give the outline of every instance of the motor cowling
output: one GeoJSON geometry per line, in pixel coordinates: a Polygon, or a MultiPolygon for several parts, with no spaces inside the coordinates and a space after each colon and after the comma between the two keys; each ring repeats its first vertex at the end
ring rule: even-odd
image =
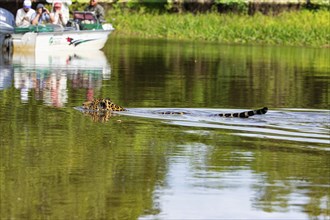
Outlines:
{"type": "Polygon", "coordinates": [[[12,13],[5,9],[4,8],[0,8],[0,44],[2,51],[3,54],[7,55],[11,55],[13,50],[13,43],[11,34],[14,33],[15,23],[14,15],[12,13]]]}
{"type": "Polygon", "coordinates": [[[2,43],[2,50],[3,54],[10,55],[12,55],[13,51],[13,45],[12,36],[8,34],[8,35],[5,36],[2,43]]]}

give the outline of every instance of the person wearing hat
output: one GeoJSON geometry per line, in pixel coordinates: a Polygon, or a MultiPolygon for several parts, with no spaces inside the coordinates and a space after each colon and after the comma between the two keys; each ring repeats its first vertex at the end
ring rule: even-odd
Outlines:
{"type": "Polygon", "coordinates": [[[32,21],[32,24],[35,25],[39,25],[48,23],[52,23],[54,20],[53,16],[52,16],[47,8],[45,8],[43,4],[39,3],[37,6],[35,16],[32,21]]]}
{"type": "Polygon", "coordinates": [[[51,15],[54,19],[53,24],[58,24],[64,26],[66,26],[68,19],[63,13],[62,10],[62,3],[58,2],[55,2],[54,5],[53,10],[51,14],[51,15]]]}
{"type": "Polygon", "coordinates": [[[98,0],[90,0],[90,1],[89,5],[85,8],[85,11],[91,12],[95,14],[96,17],[99,22],[103,22],[104,20],[104,8],[100,5],[98,4],[98,0]]]}
{"type": "MultiPolygon", "coordinates": [[[[63,1],[58,1],[61,2],[62,5],[61,9],[62,13],[68,22],[70,17],[70,12],[69,7],[72,3],[72,0],[61,0],[63,1]]],[[[54,8],[54,3],[53,6],[54,8]]]]}
{"type": "Polygon", "coordinates": [[[17,27],[25,27],[31,25],[31,23],[35,13],[35,10],[31,8],[32,3],[31,2],[30,0],[25,0],[23,3],[23,7],[19,9],[18,10],[16,14],[15,22],[17,27]]]}

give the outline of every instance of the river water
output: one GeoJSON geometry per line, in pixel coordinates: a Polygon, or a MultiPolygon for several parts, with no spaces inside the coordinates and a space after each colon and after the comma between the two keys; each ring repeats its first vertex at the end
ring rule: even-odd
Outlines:
{"type": "Polygon", "coordinates": [[[103,52],[32,54],[15,54],[11,59],[1,58],[0,75],[0,132],[1,194],[0,219],[242,219],[330,219],[330,139],[329,82],[330,76],[329,49],[228,45],[154,40],[122,39],[111,36],[103,52]],[[91,115],[77,110],[85,100],[89,100],[94,97],[109,97],[116,103],[125,107],[128,111],[115,114],[91,115]],[[231,112],[264,107],[270,108],[266,115],[254,116],[246,119],[210,117],[210,113],[231,112]],[[186,115],[160,115],[155,111],[186,111],[186,115]]]}

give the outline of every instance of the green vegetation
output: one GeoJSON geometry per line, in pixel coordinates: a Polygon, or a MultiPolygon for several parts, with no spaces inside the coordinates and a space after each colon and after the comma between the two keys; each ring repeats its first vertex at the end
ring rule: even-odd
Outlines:
{"type": "Polygon", "coordinates": [[[182,14],[173,14],[147,13],[142,9],[138,12],[129,12],[126,10],[120,10],[109,10],[107,17],[109,22],[113,24],[116,29],[115,34],[121,36],[137,36],[145,38],[161,38],[200,41],[208,41],[226,43],[266,44],[277,45],[314,46],[329,46],[330,38],[330,15],[328,10],[322,10],[315,12],[306,10],[282,13],[277,16],[269,16],[258,14],[251,16],[239,14],[220,14],[216,12],[195,15],[190,13],[182,14]]]}
{"type": "MultiPolygon", "coordinates": [[[[201,41],[227,43],[252,44],[283,45],[320,47],[330,47],[330,5],[328,0],[286,1],[281,1],[277,6],[265,1],[265,3],[269,5],[262,9],[258,8],[259,3],[251,0],[215,0],[209,7],[202,12],[197,12],[200,5],[203,8],[208,1],[200,1],[196,0],[199,6],[193,6],[189,9],[185,8],[189,2],[185,0],[174,1],[170,0],[121,0],[117,1],[109,0],[104,0],[103,3],[108,12],[107,17],[107,21],[112,23],[116,29],[114,35],[121,37],[129,36],[133,37],[165,39],[201,41]],[[296,9],[300,8],[299,10],[291,11],[290,7],[282,6],[286,4],[295,4],[296,9]]],[[[87,4],[81,0],[74,0],[70,10],[83,10],[87,4]]]]}

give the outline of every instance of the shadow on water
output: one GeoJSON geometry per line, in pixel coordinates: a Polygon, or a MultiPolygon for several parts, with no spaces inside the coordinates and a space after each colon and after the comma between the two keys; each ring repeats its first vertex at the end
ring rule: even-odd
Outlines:
{"type": "Polygon", "coordinates": [[[259,219],[325,219],[330,216],[329,201],[329,175],[330,171],[329,150],[329,74],[328,50],[307,48],[278,48],[225,45],[111,38],[103,53],[16,54],[9,60],[1,59],[0,70],[0,185],[0,219],[221,219],[236,218],[259,219]],[[111,97],[115,103],[122,105],[130,111],[101,115],[87,116],[76,110],[85,101],[95,97],[111,97]],[[266,115],[260,115],[245,119],[209,117],[210,113],[239,111],[268,106],[270,110],[266,115]],[[167,110],[184,111],[190,113],[185,115],[162,115],[154,113],[167,110]]]}

